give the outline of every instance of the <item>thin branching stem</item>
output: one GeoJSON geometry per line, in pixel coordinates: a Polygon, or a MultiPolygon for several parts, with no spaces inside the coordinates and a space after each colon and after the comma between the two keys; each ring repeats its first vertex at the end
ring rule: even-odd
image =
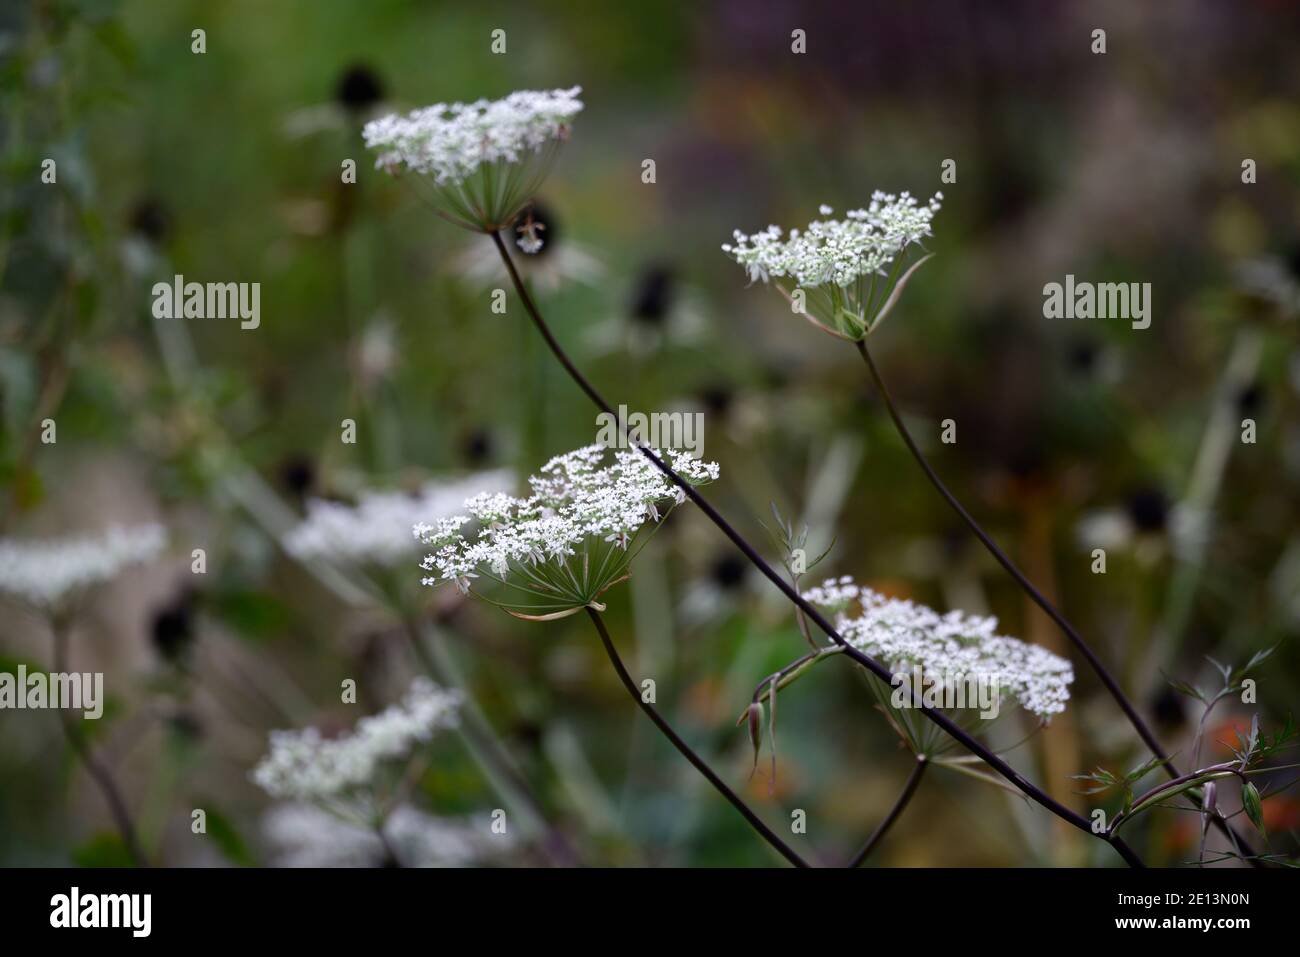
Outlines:
{"type": "Polygon", "coordinates": [[[587,611],[593,622],[608,656],[624,687],[633,699],[672,744],[741,814],[747,821],[771,846],[796,867],[808,867],[806,861],[760,819],[756,814],[675,731],[652,704],[646,701],[619,656],[599,613],[589,607],[587,611]]]}
{"type": "Polygon", "coordinates": [[[920,782],[928,763],[926,757],[918,755],[903,790],[887,815],[879,824],[847,866],[852,869],[861,866],[895,822],[909,803],[920,782]]]}
{"type": "MultiPolygon", "coordinates": [[[[1221,763],[1182,775],[1154,787],[1138,797],[1134,798],[1129,809],[1116,816],[1107,830],[1111,833],[1116,832],[1121,824],[1150,807],[1157,806],[1166,798],[1180,794],[1192,787],[1220,778],[1236,776],[1245,781],[1245,773],[1239,769],[1239,761],[1221,763]]],[[[1221,815],[1214,815],[1215,819],[1219,819],[1221,815]]]]}
{"type": "MultiPolygon", "coordinates": [[[[683,479],[652,450],[638,443],[637,448],[705,514],[758,570],[770,581],[823,632],[845,651],[850,658],[887,683],[893,675],[886,667],[847,643],[829,621],[763,559],[752,545],[690,484],[683,479]]],[[[1082,831],[1094,834],[1088,821],[1039,789],[957,725],[940,711],[918,704],[918,710],[1033,800],[1082,831]]],[[[528,315],[554,355],[580,388],[600,410],[617,419],[611,407],[565,353],[533,302],[499,233],[491,233],[492,237],[528,315]]],[[[1141,860],[1120,838],[1107,840],[1130,866],[1143,866],[1141,860]]]]}
{"type": "MultiPolygon", "coordinates": [[[[869,371],[899,435],[931,483],[989,552],[1033,601],[1058,627],[1087,661],[1152,753],[1157,757],[1171,779],[1181,777],[1178,770],[1152,731],[1109,670],[1079,633],[1050,600],[1037,589],[951,492],[936,473],[911,435],[895,405],[887,387],[863,340],[858,340],[855,344],[869,371]]],[[[1215,822],[1236,846],[1242,839],[1221,821],[1215,822]]]]}
{"type": "Polygon", "coordinates": [[[985,547],[1027,594],[1058,626],[1086,659],[1128,717],[1134,728],[1161,762],[1172,771],[1169,760],[1160,744],[1109,671],[1077,631],[1054,605],[1035,587],[949,490],[931,466],[906,427],[880,374],[863,340],[858,340],[856,346],[868,368],[889,414],[901,438],[931,483],[985,547]]]}

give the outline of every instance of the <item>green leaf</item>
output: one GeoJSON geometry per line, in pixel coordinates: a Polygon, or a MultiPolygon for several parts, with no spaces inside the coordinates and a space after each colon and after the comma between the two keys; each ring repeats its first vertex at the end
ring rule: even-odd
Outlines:
{"type": "Polygon", "coordinates": [[[751,771],[751,778],[757,770],[762,741],[763,706],[761,702],[751,702],[746,714],[749,736],[753,751],[753,765],[751,771]]]}
{"type": "Polygon", "coordinates": [[[999,776],[987,771],[938,758],[935,763],[1003,790],[1012,795],[1021,799],[1028,805],[1030,800],[1024,793],[999,776]]]}
{"type": "Polygon", "coordinates": [[[1268,757],[1287,746],[1296,733],[1296,729],[1293,715],[1289,714],[1283,727],[1272,736],[1266,735],[1261,736],[1257,756],[1260,759],[1268,757]]]}
{"type": "Polygon", "coordinates": [[[778,526],[783,532],[788,542],[793,536],[793,528],[792,524],[783,518],[775,502],[773,500],[770,504],[773,515],[778,526]]]}
{"type": "Polygon", "coordinates": [[[1232,672],[1230,683],[1235,684],[1248,674],[1252,670],[1272,655],[1280,645],[1280,641],[1268,648],[1256,652],[1249,660],[1246,664],[1237,669],[1232,672]]]}
{"type": "Polygon", "coordinates": [[[871,322],[867,330],[868,333],[873,332],[884,320],[894,308],[907,284],[917,270],[935,254],[931,253],[924,256],[910,267],[896,283],[890,295],[871,322]]]}
{"type": "Polygon", "coordinates": [[[1123,779],[1125,784],[1135,784],[1156,768],[1164,763],[1164,759],[1158,756],[1154,756],[1148,760],[1127,773],[1123,779]]]}
{"type": "Polygon", "coordinates": [[[1198,688],[1188,683],[1170,677],[1165,675],[1166,680],[1171,687],[1178,693],[1205,703],[1206,699],[1204,693],[1198,688]]]}
{"type": "Polygon", "coordinates": [[[1243,808],[1251,821],[1262,836],[1267,837],[1264,823],[1261,797],[1253,782],[1247,782],[1242,789],[1243,808]]]}
{"type": "Polygon", "coordinates": [[[836,543],[836,537],[833,537],[829,544],[817,557],[807,564],[806,568],[809,572],[824,559],[826,558],[836,543]]]}
{"type": "Polygon", "coordinates": [[[1220,672],[1224,680],[1225,684],[1231,684],[1231,678],[1232,670],[1230,666],[1226,666],[1207,654],[1204,658],[1209,662],[1220,672]]]}
{"type": "Polygon", "coordinates": [[[771,501],[770,506],[776,525],[775,531],[759,519],[759,524],[766,531],[783,555],[788,554],[791,548],[792,541],[792,529],[783,518],[775,502],[771,501]]]}

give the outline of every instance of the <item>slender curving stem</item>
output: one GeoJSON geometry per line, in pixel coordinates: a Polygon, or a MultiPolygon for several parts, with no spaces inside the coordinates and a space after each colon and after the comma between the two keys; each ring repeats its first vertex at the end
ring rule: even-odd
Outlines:
{"type": "Polygon", "coordinates": [[[887,815],[879,824],[847,866],[850,869],[859,867],[866,859],[895,822],[910,801],[920,782],[928,763],[926,757],[918,755],[903,790],[887,815]]]}
{"type": "Polygon", "coordinates": [[[645,701],[617,652],[601,617],[595,609],[588,607],[587,611],[596,628],[606,652],[623,685],[633,699],[672,744],[740,813],[747,821],[771,846],[796,867],[808,867],[807,863],[760,819],[749,807],[674,730],[653,705],[645,701]]]}
{"type": "MultiPolygon", "coordinates": [[[[148,863],[120,789],[110,769],[95,755],[72,714],[60,707],[58,713],[64,734],[77,757],[96,783],[103,794],[127,851],[135,866],[147,867],[148,863]]],[[[54,671],[61,674],[68,671],[67,631],[63,623],[51,623],[54,652],[54,671]]]]}
{"type": "Polygon", "coordinates": [[[1158,741],[1109,671],[1078,632],[1055,606],[1034,586],[948,489],[931,466],[907,429],[877,368],[863,340],[857,340],[855,344],[866,364],[899,435],[934,487],[993,556],[1029,596],[1058,626],[1087,660],[1149,748],[1171,770],[1168,757],[1158,741]]]}
{"type": "MultiPolygon", "coordinates": [[[[989,552],[1034,602],[1055,623],[1087,661],[1149,749],[1160,761],[1170,778],[1178,778],[1180,773],[1156,737],[1105,665],[1080,634],[1056,607],[1028,579],[951,492],[935,472],[911,435],[900,415],[864,340],[860,339],[855,344],[871,375],[899,435],[931,483],[989,552]]],[[[1215,821],[1236,846],[1241,840],[1226,823],[1215,821]]]]}
{"type": "MultiPolygon", "coordinates": [[[[886,682],[891,680],[892,674],[886,667],[848,644],[825,617],[766,562],[749,542],[690,484],[683,479],[652,450],[645,445],[637,444],[638,450],[687,496],[724,534],[759,571],[853,660],[886,682]]],[[[1087,820],[1055,800],[1031,783],[938,710],[918,704],[918,710],[1033,800],[1079,829],[1109,842],[1130,866],[1141,867],[1143,863],[1122,839],[1095,834],[1087,820]]],[[[599,409],[614,417],[613,409],[575,366],[554,337],[530,296],[499,233],[491,233],[492,237],[528,315],[553,353],[573,379],[599,409]]]]}
{"type": "Polygon", "coordinates": [[[1238,776],[1244,785],[1247,779],[1236,760],[1215,765],[1182,775],[1176,778],[1154,787],[1132,800],[1126,810],[1120,812],[1111,822],[1107,831],[1113,833],[1117,831],[1120,825],[1167,795],[1173,796],[1195,785],[1220,778],[1238,776]]]}

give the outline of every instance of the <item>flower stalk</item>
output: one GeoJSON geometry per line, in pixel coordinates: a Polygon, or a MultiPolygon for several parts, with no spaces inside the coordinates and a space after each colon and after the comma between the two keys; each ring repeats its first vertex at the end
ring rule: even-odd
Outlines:
{"type": "MultiPolygon", "coordinates": [[[[1172,779],[1178,779],[1181,774],[1117,681],[1090,646],[1051,601],[1036,588],[943,483],[909,432],[876,365],[867,348],[865,340],[858,340],[855,345],[870,373],[899,435],[931,483],[989,552],[1043,612],[1055,623],[1087,661],[1126,716],[1132,726],[1172,779]]],[[[1241,840],[1222,819],[1216,819],[1216,825],[1236,844],[1241,840]]]]}
{"type": "Polygon", "coordinates": [[[599,612],[588,607],[587,611],[600,637],[604,649],[627,692],[668,740],[739,812],[757,833],[790,863],[799,868],[809,867],[807,862],[761,820],[757,815],[709,766],[677,733],[653,705],[645,700],[617,652],[599,612]]]}
{"type": "Polygon", "coordinates": [[[846,867],[853,869],[861,866],[886,834],[909,803],[919,784],[928,764],[927,758],[923,755],[917,755],[912,769],[902,791],[889,812],[846,867]]]}

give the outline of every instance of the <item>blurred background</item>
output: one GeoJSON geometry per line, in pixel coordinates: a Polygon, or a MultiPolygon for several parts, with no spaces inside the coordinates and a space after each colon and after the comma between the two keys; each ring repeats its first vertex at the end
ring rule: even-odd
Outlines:
{"type": "MultiPolygon", "coordinates": [[[[283,864],[264,794],[248,780],[274,727],[342,728],[397,699],[419,667],[383,610],[283,550],[283,536],[311,497],[339,499],[498,466],[526,476],[553,455],[593,441],[595,413],[542,346],[517,303],[494,315],[489,294],[507,281],[489,240],[443,223],[402,183],[373,170],[359,127],[377,112],[580,84],[586,106],[537,201],[548,243],[523,268],[559,338],[608,398],[632,409],[704,411],[704,454],[723,468],[709,498],[754,542],[773,504],[809,529],[810,551],[836,544],[808,580],[847,573],[893,595],[999,617],[1004,631],[1073,658],[1077,677],[1070,709],[1008,759],[1061,800],[1084,812],[1094,805],[1070,774],[1137,766],[1147,755],[1101,685],[927,484],[895,434],[854,350],[815,331],[720,253],[732,230],[806,224],[823,202],[843,212],[877,190],[945,193],[928,262],[872,345],[887,383],[947,483],[1091,642],[1184,765],[1200,709],[1162,676],[1210,687],[1214,666],[1285,642],[1259,670],[1259,709],[1228,700],[1213,713],[1204,754],[1215,761],[1255,710],[1274,729],[1297,702],[1300,612],[1300,363],[1296,319],[1300,280],[1300,9],[1281,1],[1051,4],[707,2],[588,5],[50,0],[7,3],[0,14],[0,535],[33,539],[156,520],[171,530],[169,558],[129,572],[86,602],[72,639],[77,667],[105,671],[110,708],[92,730],[157,861],[182,866],[283,864]],[[179,273],[191,280],[261,282],[261,324],[152,321],[150,287],[179,273]],[[1153,323],[1042,318],[1042,287],[1069,274],[1083,280],[1152,283],[1153,323]],[[339,704],[340,681],[357,679],[358,705],[339,704]],[[208,810],[206,840],[189,831],[194,807],[208,810]],[[938,443],[943,418],[957,420],[956,445],[938,443]],[[38,441],[43,418],[57,421],[57,444],[38,441]],[[357,444],[340,443],[342,419],[358,422],[357,444]],[[195,547],[207,550],[207,574],[190,573],[195,547]],[[57,160],[57,184],[41,183],[43,159],[57,160]],[[1108,551],[1105,575],[1089,570],[1098,544],[1108,551]],[[490,52],[492,30],[506,30],[506,54],[490,52]],[[357,184],[341,183],[343,160],[356,160],[357,184]],[[1240,441],[1242,418],[1256,421],[1256,443],[1240,441]],[[206,53],[191,53],[193,29],[206,31],[206,53]]],[[[630,705],[583,616],[538,625],[426,588],[422,610],[555,828],[586,864],[764,865],[774,856],[630,705]]],[[[660,706],[730,782],[745,783],[753,757],[736,719],[758,681],[805,650],[788,606],[694,510],[681,509],[638,560],[632,580],[609,594],[609,623],[634,672],[656,677],[660,706]]],[[[778,830],[801,808],[809,826],[793,843],[818,862],[843,861],[888,811],[912,764],[857,674],[833,659],[781,695],[775,787],[766,756],[743,793],[778,830]]],[[[869,863],[896,866],[1118,864],[1110,850],[998,787],[937,768],[869,863]]],[[[0,864],[101,864],[124,859],[101,796],[72,759],[49,712],[0,712],[0,864]]],[[[439,737],[416,787],[423,810],[483,827],[501,800],[454,736],[439,737]]],[[[1171,809],[1138,821],[1128,839],[1153,864],[1194,860],[1200,818],[1171,809]]],[[[0,668],[50,667],[49,633],[39,619],[0,604],[0,668]]],[[[1287,791],[1265,802],[1273,850],[1294,855],[1300,803],[1287,791]]],[[[1010,715],[989,734],[1014,744],[1030,727],[1010,715]]],[[[526,835],[503,863],[546,862],[526,835]]],[[[417,553],[399,577],[418,580],[417,553]]]]}

